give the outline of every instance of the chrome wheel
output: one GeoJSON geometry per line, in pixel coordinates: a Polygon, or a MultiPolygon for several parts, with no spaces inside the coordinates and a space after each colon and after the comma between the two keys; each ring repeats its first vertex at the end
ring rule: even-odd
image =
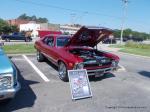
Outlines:
{"type": "Polygon", "coordinates": [[[42,54],[38,51],[37,50],[37,55],[36,56],[38,61],[40,62],[44,60],[44,58],[43,54],[42,54]]]}
{"type": "Polygon", "coordinates": [[[59,76],[61,80],[66,81],[68,80],[67,71],[66,65],[62,62],[61,63],[60,61],[58,70],[59,72],[59,76]]]}

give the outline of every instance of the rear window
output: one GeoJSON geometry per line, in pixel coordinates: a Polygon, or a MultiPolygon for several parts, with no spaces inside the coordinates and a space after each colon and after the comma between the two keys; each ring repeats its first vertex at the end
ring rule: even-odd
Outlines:
{"type": "Polygon", "coordinates": [[[57,37],[57,46],[62,47],[64,46],[69,42],[70,38],[68,37],[57,37]]]}

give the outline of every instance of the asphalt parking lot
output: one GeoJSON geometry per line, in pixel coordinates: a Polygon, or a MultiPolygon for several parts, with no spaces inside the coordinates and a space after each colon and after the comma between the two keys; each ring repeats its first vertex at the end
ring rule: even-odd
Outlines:
{"type": "Polygon", "coordinates": [[[19,75],[18,77],[22,87],[14,99],[7,104],[0,104],[0,112],[7,112],[11,111],[18,112],[149,112],[150,108],[150,58],[139,57],[117,53],[121,59],[120,64],[123,68],[111,74],[109,74],[103,77],[94,79],[90,78],[91,89],[94,97],[75,101],[71,101],[71,94],[69,84],[68,82],[62,82],[58,77],[57,67],[56,67],[49,62],[37,62],[35,55],[26,55],[8,56],[14,62],[17,67],[19,71],[19,75]],[[32,67],[33,64],[36,68],[32,67]]]}

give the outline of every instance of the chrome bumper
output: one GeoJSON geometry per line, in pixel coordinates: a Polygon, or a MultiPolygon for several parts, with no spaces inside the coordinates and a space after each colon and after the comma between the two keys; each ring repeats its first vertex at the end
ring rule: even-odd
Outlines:
{"type": "Polygon", "coordinates": [[[89,76],[96,75],[100,75],[100,76],[104,74],[105,73],[107,73],[114,70],[115,68],[116,67],[111,67],[109,68],[99,69],[91,70],[87,70],[88,77],[89,76]]]}
{"type": "Polygon", "coordinates": [[[21,87],[19,82],[17,82],[17,85],[13,88],[4,90],[0,90],[0,100],[9,99],[9,98],[13,98],[18,91],[19,91],[21,87]]]}

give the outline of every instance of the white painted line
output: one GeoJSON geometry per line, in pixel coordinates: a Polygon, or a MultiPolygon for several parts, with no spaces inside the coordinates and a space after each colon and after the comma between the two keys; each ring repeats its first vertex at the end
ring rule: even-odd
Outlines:
{"type": "Polygon", "coordinates": [[[12,58],[13,61],[26,61],[22,58],[12,58]]]}
{"type": "Polygon", "coordinates": [[[118,69],[118,71],[126,71],[125,67],[119,64],[117,65],[121,68],[118,69]]]}
{"type": "Polygon", "coordinates": [[[25,59],[32,67],[38,74],[45,82],[49,82],[50,81],[38,68],[30,61],[26,55],[22,55],[25,59]]]}

